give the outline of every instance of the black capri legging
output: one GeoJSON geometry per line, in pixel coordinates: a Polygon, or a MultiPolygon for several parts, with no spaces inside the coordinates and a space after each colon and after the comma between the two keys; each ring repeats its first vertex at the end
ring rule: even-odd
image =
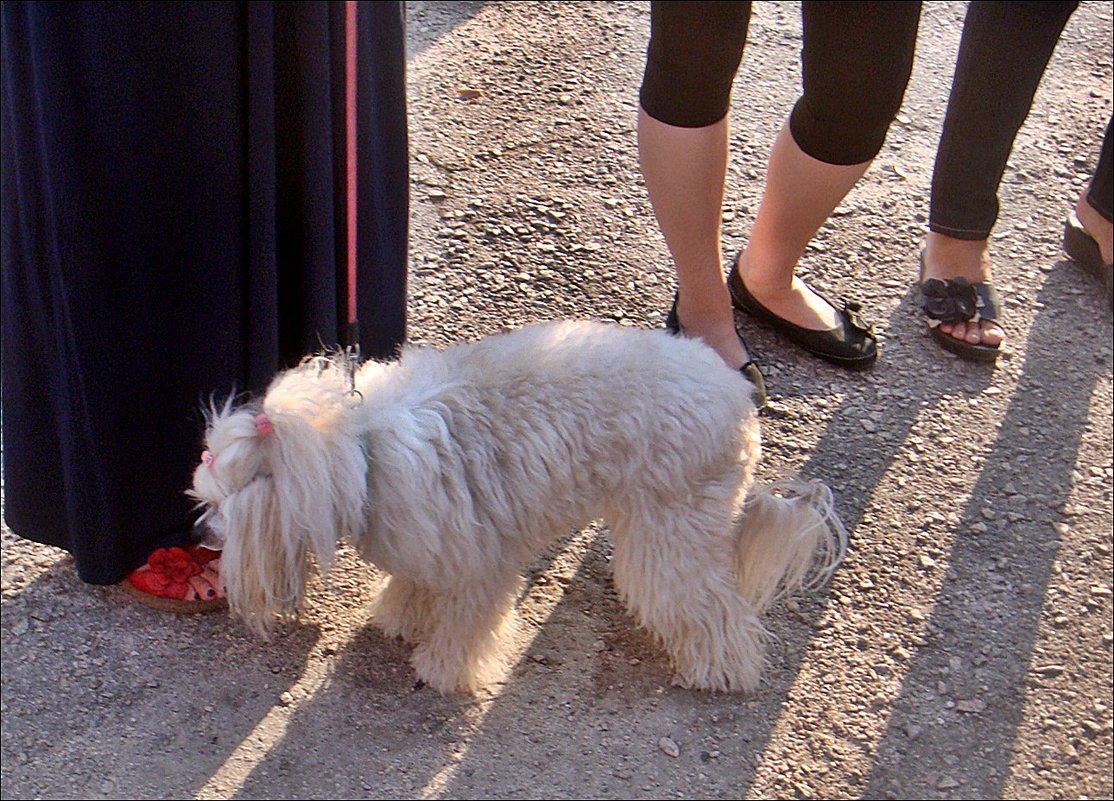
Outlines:
{"type": "MultiPolygon", "coordinates": [[[[899,110],[911,71],[920,11],[920,2],[807,2],[802,3],[803,40],[802,57],[803,93],[790,114],[790,130],[797,145],[812,158],[834,165],[858,164],[871,160],[880,150],[893,117],[899,110]]],[[[669,125],[692,128],[709,126],[728,114],[732,83],[742,58],[751,10],[751,2],[673,2],[651,2],[651,35],[640,97],[642,107],[651,117],[669,125]]]]}

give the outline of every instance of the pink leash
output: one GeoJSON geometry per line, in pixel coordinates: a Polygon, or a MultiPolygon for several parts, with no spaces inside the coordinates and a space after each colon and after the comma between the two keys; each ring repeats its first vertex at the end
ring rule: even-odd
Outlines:
{"type": "Polygon", "coordinates": [[[357,394],[354,385],[356,367],[360,359],[359,346],[359,328],[357,316],[357,75],[357,0],[345,0],[345,84],[346,146],[346,209],[347,239],[347,316],[345,334],[345,352],[351,393],[357,394]]]}
{"type": "Polygon", "coordinates": [[[348,345],[358,344],[356,302],[357,230],[357,150],[356,105],[357,35],[357,1],[347,0],[345,4],[346,62],[346,152],[347,182],[346,190],[347,208],[347,259],[348,281],[347,291],[348,307],[348,345]]]}

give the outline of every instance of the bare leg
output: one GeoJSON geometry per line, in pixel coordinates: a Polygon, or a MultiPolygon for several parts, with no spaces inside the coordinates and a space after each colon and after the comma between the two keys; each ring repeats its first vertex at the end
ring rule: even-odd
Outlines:
{"type": "Polygon", "coordinates": [[[870,162],[852,165],[832,165],[810,157],[796,145],[786,123],[776,137],[770,156],[766,187],[750,240],[740,260],[739,274],[747,288],[761,304],[778,316],[802,327],[817,330],[828,330],[840,324],[836,311],[793,274],[796,265],[811,239],[869,166],[870,162]]]}
{"type": "Polygon", "coordinates": [[[728,122],[726,117],[710,126],[694,128],[672,126],[654,119],[640,108],[638,133],[640,164],[654,212],[676,266],[678,289],[678,317],[688,335],[703,339],[735,370],[747,362],[748,356],[735,330],[732,307],[723,271],[720,221],[728,155],[728,122]]]}

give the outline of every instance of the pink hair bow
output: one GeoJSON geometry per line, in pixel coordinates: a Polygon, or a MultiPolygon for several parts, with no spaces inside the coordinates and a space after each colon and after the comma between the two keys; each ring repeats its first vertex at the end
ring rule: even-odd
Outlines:
{"type": "Polygon", "coordinates": [[[256,428],[261,436],[266,437],[272,434],[274,430],[273,422],[268,418],[266,414],[261,412],[255,418],[256,428]]]}

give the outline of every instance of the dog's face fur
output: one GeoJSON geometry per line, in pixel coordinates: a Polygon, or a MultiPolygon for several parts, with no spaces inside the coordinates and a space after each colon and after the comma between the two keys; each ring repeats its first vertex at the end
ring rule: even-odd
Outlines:
{"type": "Polygon", "coordinates": [[[751,385],[699,341],[610,325],[570,322],[534,326],[445,350],[408,350],[394,365],[365,364],[356,375],[356,402],[341,366],[318,358],[278,376],[259,404],[211,410],[203,460],[194,473],[192,495],[205,507],[202,522],[223,544],[221,570],[232,611],[260,633],[299,610],[312,565],[327,571],[341,538],[390,576],[372,611],[378,627],[415,645],[412,660],[419,677],[440,691],[474,690],[500,676],[524,566],[570,529],[604,516],[614,538],[614,582],[629,610],[668,650],[685,684],[710,689],[753,689],[759,680],[764,632],[757,615],[780,591],[800,583],[816,553],[826,575],[842,557],[847,536],[831,513],[831,494],[822,486],[789,493],[753,487],[760,445],[751,385]]]}

